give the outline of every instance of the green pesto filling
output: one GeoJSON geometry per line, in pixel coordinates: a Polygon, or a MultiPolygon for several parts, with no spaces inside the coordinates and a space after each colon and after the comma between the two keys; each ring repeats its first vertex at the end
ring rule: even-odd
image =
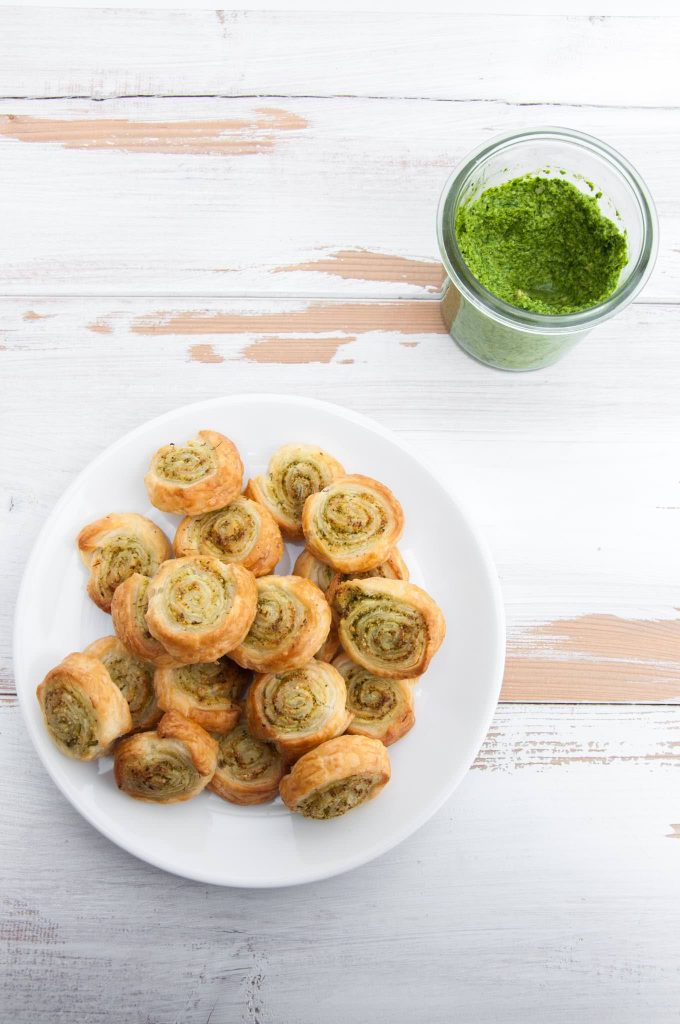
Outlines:
{"type": "Polygon", "coordinates": [[[365,775],[356,774],[316,790],[298,804],[297,809],[303,816],[321,820],[325,820],[339,816],[366,801],[370,796],[377,782],[376,778],[373,774],[365,775]]]}
{"type": "Polygon", "coordinates": [[[48,690],[44,704],[44,711],[48,729],[60,744],[80,755],[86,754],[91,748],[97,746],[96,721],[94,709],[89,699],[81,690],[66,682],[59,683],[55,679],[55,684],[48,690]]]}
{"type": "Polygon", "coordinates": [[[150,664],[130,655],[122,657],[118,655],[112,654],[102,660],[113,681],[120,690],[128,703],[133,716],[145,710],[153,696],[153,668],[150,664]]]}
{"type": "Polygon", "coordinates": [[[557,315],[579,312],[605,301],[616,289],[621,271],[628,261],[626,236],[598,207],[599,194],[586,195],[564,178],[548,178],[526,175],[486,189],[478,198],[462,206],[457,213],[455,228],[460,251],[469,268],[482,285],[499,298],[514,306],[540,314],[557,315]]]}

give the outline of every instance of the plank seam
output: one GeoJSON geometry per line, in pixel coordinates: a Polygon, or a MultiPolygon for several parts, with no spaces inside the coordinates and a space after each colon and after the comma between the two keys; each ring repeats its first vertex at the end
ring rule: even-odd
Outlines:
{"type": "Polygon", "coordinates": [[[119,93],[103,95],[84,93],[49,95],[30,94],[0,95],[0,102],[54,102],[80,100],[102,103],[123,100],[149,99],[154,100],[189,100],[193,99],[258,100],[344,100],[465,104],[494,104],[509,107],[535,107],[614,110],[634,110],[675,112],[678,108],[672,104],[634,104],[594,103],[563,101],[527,101],[506,99],[497,97],[456,97],[337,93],[329,94],[289,93],[215,93],[119,93]]]}

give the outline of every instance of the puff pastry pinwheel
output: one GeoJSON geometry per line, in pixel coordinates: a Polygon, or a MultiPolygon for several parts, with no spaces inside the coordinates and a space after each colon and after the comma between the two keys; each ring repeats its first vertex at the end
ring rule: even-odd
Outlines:
{"type": "Polygon", "coordinates": [[[306,545],[313,555],[342,573],[366,572],[385,561],[401,536],[404,520],[401,505],[386,486],[373,479],[360,475],[349,475],[337,479],[320,491],[310,496],[305,503],[302,522],[306,545]]]}
{"type": "Polygon", "coordinates": [[[202,554],[215,556],[225,563],[238,563],[251,571],[256,577],[270,574],[283,554],[283,541],[276,521],[264,506],[242,495],[226,506],[197,516],[186,517],[180,524],[174,539],[174,550],[177,557],[202,554]]]}
{"type": "Polygon", "coordinates": [[[173,803],[188,800],[202,791],[210,781],[216,769],[218,748],[217,742],[203,729],[174,710],[164,713],[155,731],[137,733],[120,741],[114,750],[114,777],[119,788],[135,799],[158,803],[173,803]]]}
{"type": "Polygon", "coordinates": [[[307,498],[344,474],[344,469],[340,463],[327,453],[312,445],[304,444],[287,444],[276,451],[270,459],[266,473],[249,480],[245,494],[267,507],[287,537],[297,539],[302,537],[302,511],[307,498]]]}
{"type": "Polygon", "coordinates": [[[431,659],[442,643],[445,635],[445,622],[441,611],[433,599],[422,589],[408,582],[375,577],[366,579],[344,581],[337,589],[334,606],[338,614],[338,630],[341,644],[346,653],[357,663],[375,675],[386,678],[411,678],[424,673],[431,659]]]}
{"type": "Polygon", "coordinates": [[[150,663],[141,659],[127,649],[117,637],[107,636],[93,642],[85,648],[84,653],[100,660],[128,703],[132,720],[132,728],[136,731],[153,728],[161,717],[154,690],[154,668],[150,663]]]}
{"type": "Polygon", "coordinates": [[[288,809],[309,818],[325,820],[340,816],[377,796],[390,779],[391,765],[385,746],[378,740],[363,736],[344,735],[325,742],[300,758],[280,784],[280,794],[288,809]]]}
{"type": "Polygon", "coordinates": [[[133,513],[111,513],[83,528],[78,535],[77,543],[81,558],[90,571],[87,587],[88,594],[103,611],[110,612],[113,595],[117,587],[136,572],[148,577],[153,576],[163,561],[172,557],[172,549],[168,540],[160,528],[143,516],[133,513]]]}
{"type": "Polygon", "coordinates": [[[242,666],[259,672],[276,671],[304,666],[326,641],[331,625],[331,610],[319,589],[309,581],[296,576],[268,576],[257,579],[257,611],[249,631],[242,643],[230,652],[231,657],[242,666]]]}
{"type": "Polygon", "coordinates": [[[248,633],[257,608],[257,588],[254,576],[240,565],[227,565],[212,556],[176,558],[165,562],[150,583],[146,620],[150,632],[176,660],[184,664],[215,661],[240,643],[248,633]]]}
{"type": "Polygon", "coordinates": [[[128,650],[140,658],[156,667],[166,667],[176,663],[159,641],[151,635],[146,620],[150,579],[139,573],[135,573],[116,588],[111,604],[111,615],[116,634],[128,650]]]}
{"type": "Polygon", "coordinates": [[[334,572],[324,594],[328,602],[333,607],[336,592],[339,585],[347,579],[357,579],[375,577],[394,579],[409,580],[409,571],[398,549],[394,548],[390,553],[385,561],[369,571],[354,573],[342,573],[334,572]]]}
{"type": "Polygon", "coordinates": [[[344,732],[353,717],[346,709],[346,687],[342,675],[330,664],[313,660],[302,668],[257,676],[251,686],[245,702],[245,711],[248,727],[253,737],[272,742],[287,761],[292,761],[322,742],[344,732]]]}
{"type": "Polygon", "coordinates": [[[162,511],[194,516],[226,506],[238,496],[242,487],[243,467],[239,453],[232,441],[220,433],[210,430],[202,430],[183,445],[170,444],[158,449],[152,458],[150,467],[144,479],[151,503],[162,511]]]}
{"type": "Polygon", "coordinates": [[[202,663],[156,670],[154,685],[159,706],[165,711],[175,710],[212,732],[225,732],[231,730],[239,720],[241,708],[238,702],[242,692],[250,681],[252,675],[224,656],[218,662],[202,663]]]}
{"type": "Polygon", "coordinates": [[[293,574],[307,579],[314,583],[325,595],[335,573],[332,567],[322,562],[318,559],[305,547],[294,563],[293,574]]]}
{"type": "Polygon", "coordinates": [[[236,804],[249,805],[268,802],[278,795],[279,783],[285,772],[285,761],[272,745],[251,736],[244,722],[225,735],[215,736],[219,745],[217,768],[208,788],[225,800],[236,804]]]}
{"type": "Polygon", "coordinates": [[[83,653],[71,653],[48,673],[36,692],[48,732],[61,752],[74,759],[89,761],[108,753],[113,742],[132,728],[132,720],[128,703],[99,659],[83,653]]]}
{"type": "Polygon", "coordinates": [[[415,722],[413,688],[416,679],[386,679],[374,675],[355,663],[343,651],[332,663],[345,679],[347,690],[347,708],[354,716],[348,730],[350,734],[369,736],[379,740],[387,746],[398,740],[410,730],[415,722]]]}

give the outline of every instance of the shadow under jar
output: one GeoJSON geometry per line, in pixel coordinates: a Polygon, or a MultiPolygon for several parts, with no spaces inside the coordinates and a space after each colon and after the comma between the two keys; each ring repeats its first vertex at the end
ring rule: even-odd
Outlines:
{"type": "MultiPolygon", "coordinates": [[[[451,336],[470,355],[489,366],[514,371],[538,369],[555,363],[597,325],[618,313],[638,294],[650,275],[656,259],[658,227],[654,206],[646,186],[632,166],[612,148],[592,137],[569,129],[543,128],[505,135],[477,148],[453,173],[444,187],[438,210],[437,225],[440,253],[447,275],[441,305],[443,319],[451,336]],[[526,176],[530,179],[558,179],[569,183],[597,203],[600,216],[608,218],[625,237],[628,258],[611,293],[595,304],[574,312],[540,313],[508,303],[484,286],[465,262],[455,230],[460,211],[473,205],[487,190],[526,176]]],[[[550,298],[550,284],[544,294],[550,298]]]]}

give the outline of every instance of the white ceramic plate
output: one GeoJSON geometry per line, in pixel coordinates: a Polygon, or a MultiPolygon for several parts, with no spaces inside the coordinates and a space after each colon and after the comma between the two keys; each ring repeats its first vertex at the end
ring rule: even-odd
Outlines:
{"type": "MultiPolygon", "coordinates": [[[[487,731],[499,694],[504,656],[504,620],[498,581],[486,548],[456,500],[390,432],[359,414],[316,400],[272,395],[252,395],[207,401],[181,408],[135,429],[97,457],[68,488],[45,524],[26,567],[16,611],[14,656],[19,699],[31,738],[49,774],[76,809],[110,840],[149,863],[189,878],[222,885],[268,887],[295,884],[329,877],[364,863],[390,849],[422,825],[451,794],[471,764],[487,731]],[[249,475],[264,471],[270,454],[287,440],[315,443],[334,454],[349,470],[378,478],[392,488],[404,506],[406,527],[400,547],[414,582],[426,587],[442,607],[447,623],[447,638],[416,691],[416,725],[406,737],[391,747],[392,781],[377,799],[339,819],[321,823],[290,814],[279,801],[258,807],[237,807],[206,793],[187,803],[161,807],[135,801],[116,790],[109,758],[93,763],[74,762],[61,755],[51,743],[40,716],[34,690],[47,671],[67,654],[112,631],[110,619],[85,596],[86,573],[74,546],[80,526],[110,511],[136,511],[152,518],[172,537],[178,520],[151,507],[142,480],[154,449],[171,441],[182,442],[203,427],[219,430],[235,440],[249,475]]],[[[289,544],[278,571],[288,571],[296,555],[297,548],[289,544]]]]}

